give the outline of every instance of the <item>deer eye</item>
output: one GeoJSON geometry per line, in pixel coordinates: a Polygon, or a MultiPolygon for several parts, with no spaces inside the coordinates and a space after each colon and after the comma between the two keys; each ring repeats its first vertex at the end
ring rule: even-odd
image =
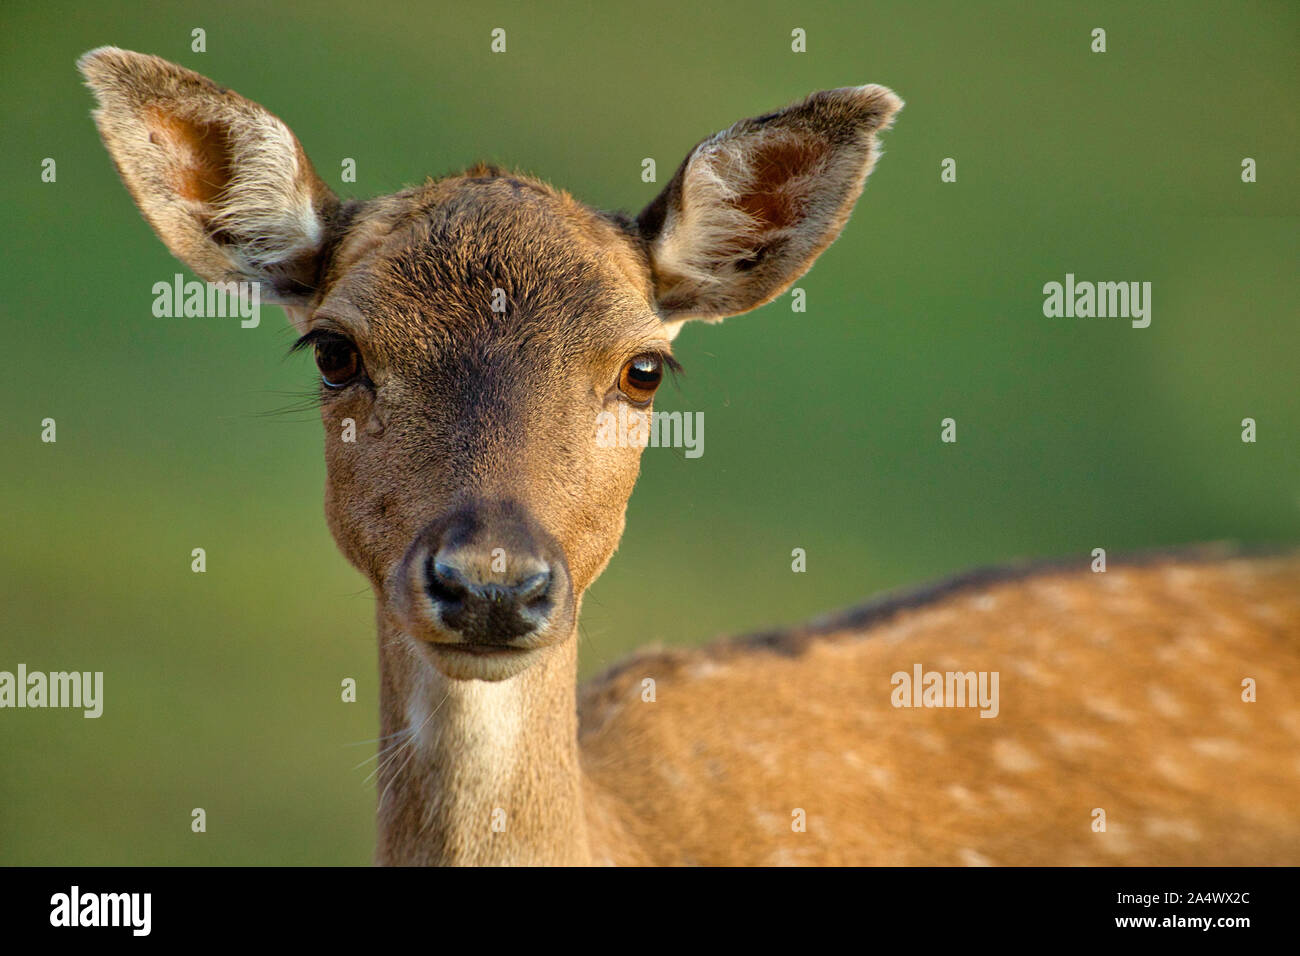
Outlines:
{"type": "Polygon", "coordinates": [[[660,356],[653,354],[645,354],[633,358],[624,365],[620,373],[619,390],[635,404],[644,404],[650,401],[663,378],[663,363],[660,356]]]}
{"type": "Polygon", "coordinates": [[[315,360],[322,377],[323,384],[328,388],[339,389],[351,384],[362,373],[362,364],[360,354],[352,342],[343,336],[330,335],[319,338],[315,343],[315,360]]]}

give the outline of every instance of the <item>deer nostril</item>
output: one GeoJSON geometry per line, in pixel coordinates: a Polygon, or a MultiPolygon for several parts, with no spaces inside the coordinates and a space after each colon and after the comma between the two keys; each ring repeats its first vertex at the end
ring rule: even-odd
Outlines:
{"type": "Polygon", "coordinates": [[[431,597],[438,601],[451,604],[461,601],[466,596],[468,589],[456,568],[448,564],[430,558],[426,565],[426,588],[431,597]]]}
{"type": "Polygon", "coordinates": [[[427,593],[437,603],[450,606],[461,604],[467,600],[486,601],[493,604],[511,604],[517,607],[532,607],[545,601],[548,596],[552,577],[550,569],[546,568],[515,584],[487,583],[478,584],[466,579],[461,569],[450,563],[438,560],[431,556],[425,563],[425,585],[427,593]]]}
{"type": "Polygon", "coordinates": [[[535,574],[516,585],[514,589],[516,601],[520,604],[534,604],[545,598],[548,592],[551,580],[551,573],[548,569],[535,574]]]}

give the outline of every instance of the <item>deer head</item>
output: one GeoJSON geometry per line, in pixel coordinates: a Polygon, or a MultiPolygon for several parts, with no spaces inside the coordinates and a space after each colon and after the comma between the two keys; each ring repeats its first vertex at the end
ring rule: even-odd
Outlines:
{"type": "Polygon", "coordinates": [[[595,210],[534,179],[483,166],[372,201],[341,201],[318,177],[294,134],[272,113],[188,70],[152,56],[101,47],[79,63],[100,105],[94,116],[106,146],[143,214],[169,249],[205,280],[258,282],[263,300],[281,304],[320,367],[327,471],[325,506],[332,533],[349,561],[368,577],[380,602],[380,618],[419,661],[452,679],[505,680],[571,639],[581,596],[611,558],[620,536],[642,449],[596,442],[597,416],[621,404],[647,412],[685,320],[716,320],[755,309],[784,291],[839,234],[877,156],[876,138],[902,104],[887,88],[866,86],[818,92],[787,108],[737,123],[693,148],[661,194],[635,218],[595,210]],[[356,440],[342,438],[350,421],[356,440]]]}

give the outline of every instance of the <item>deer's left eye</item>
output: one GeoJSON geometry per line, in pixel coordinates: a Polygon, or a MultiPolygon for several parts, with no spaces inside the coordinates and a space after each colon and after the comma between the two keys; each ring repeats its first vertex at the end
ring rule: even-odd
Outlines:
{"type": "Polygon", "coordinates": [[[663,378],[663,362],[659,355],[645,354],[632,359],[623,366],[619,380],[619,390],[636,404],[645,404],[651,399],[663,378]]]}
{"type": "Polygon", "coordinates": [[[315,358],[325,386],[336,389],[343,388],[356,380],[362,371],[362,364],[359,352],[351,341],[341,336],[331,336],[318,340],[315,344],[315,358]]]}

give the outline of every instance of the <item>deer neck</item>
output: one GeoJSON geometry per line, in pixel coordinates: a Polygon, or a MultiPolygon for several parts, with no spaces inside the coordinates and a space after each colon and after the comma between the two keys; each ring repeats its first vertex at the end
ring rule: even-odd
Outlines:
{"type": "Polygon", "coordinates": [[[380,615],[381,724],[377,862],[390,865],[583,864],[590,862],[582,801],[582,783],[577,744],[576,689],[576,633],[551,649],[546,658],[515,677],[503,681],[457,680],[448,678],[418,656],[407,637],[380,615]]]}

